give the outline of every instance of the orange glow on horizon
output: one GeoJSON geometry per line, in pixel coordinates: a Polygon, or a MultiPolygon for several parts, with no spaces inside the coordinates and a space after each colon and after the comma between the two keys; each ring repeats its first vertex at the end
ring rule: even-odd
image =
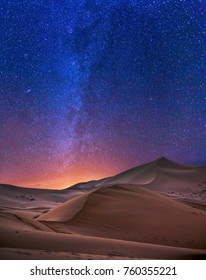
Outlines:
{"type": "Polygon", "coordinates": [[[107,168],[103,168],[99,166],[95,165],[95,169],[89,168],[88,164],[85,166],[81,165],[83,166],[78,166],[74,167],[68,171],[68,170],[61,174],[56,175],[56,173],[52,179],[52,174],[48,178],[43,178],[39,180],[35,178],[31,178],[31,180],[20,180],[9,182],[8,184],[16,185],[18,186],[30,188],[47,189],[56,189],[58,190],[67,188],[79,183],[86,182],[94,180],[98,180],[107,177],[111,176],[116,174],[118,172],[113,170],[107,166],[107,168]]]}

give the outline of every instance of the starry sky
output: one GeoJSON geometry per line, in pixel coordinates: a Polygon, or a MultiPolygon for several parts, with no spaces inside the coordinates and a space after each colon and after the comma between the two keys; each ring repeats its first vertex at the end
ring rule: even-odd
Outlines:
{"type": "Polygon", "coordinates": [[[109,176],[135,166],[164,156],[181,163],[200,165],[206,163],[206,42],[206,4],[204,0],[45,0],[1,0],[0,15],[0,169],[0,183],[4,183],[37,188],[64,188],[78,182],[109,176]]]}

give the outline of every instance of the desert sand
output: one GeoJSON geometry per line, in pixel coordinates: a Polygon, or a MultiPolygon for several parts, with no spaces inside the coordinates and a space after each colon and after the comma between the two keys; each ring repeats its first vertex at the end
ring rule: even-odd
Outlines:
{"type": "Polygon", "coordinates": [[[202,166],[198,167],[177,164],[165,158],[161,158],[150,163],[133,168],[115,176],[94,181],[79,184],[64,190],[44,190],[25,188],[6,185],[0,185],[0,259],[206,259],[206,167],[202,166]]]}

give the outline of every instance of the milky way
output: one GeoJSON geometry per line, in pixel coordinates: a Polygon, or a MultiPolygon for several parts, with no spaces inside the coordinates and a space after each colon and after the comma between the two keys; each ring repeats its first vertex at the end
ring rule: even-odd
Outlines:
{"type": "Polygon", "coordinates": [[[206,164],[206,81],[205,72],[206,36],[206,6],[204,0],[116,0],[111,1],[41,0],[2,0],[0,12],[0,127],[0,182],[26,186],[53,188],[62,188],[78,182],[108,176],[145,162],[164,156],[181,163],[206,164]]]}

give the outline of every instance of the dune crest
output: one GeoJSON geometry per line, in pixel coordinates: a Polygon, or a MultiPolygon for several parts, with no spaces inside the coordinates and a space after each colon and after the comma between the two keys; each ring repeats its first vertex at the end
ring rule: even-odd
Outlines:
{"type": "Polygon", "coordinates": [[[86,201],[89,195],[90,194],[80,194],[80,195],[72,199],[58,207],[54,209],[53,209],[47,213],[40,216],[35,220],[42,221],[49,221],[66,222],[70,220],[83,208],[86,201]]]}

